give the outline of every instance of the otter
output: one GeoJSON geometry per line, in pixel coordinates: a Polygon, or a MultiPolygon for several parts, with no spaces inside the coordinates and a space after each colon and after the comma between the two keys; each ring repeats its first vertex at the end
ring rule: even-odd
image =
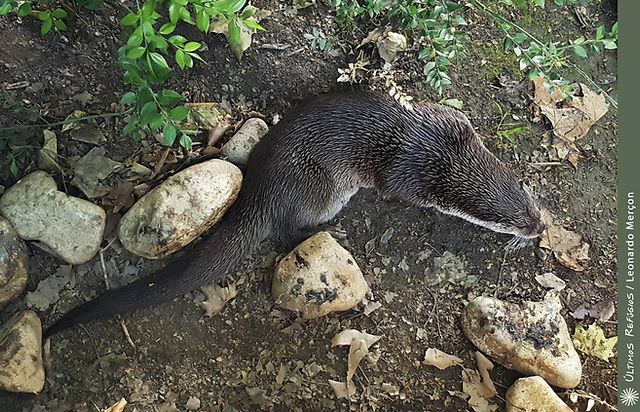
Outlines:
{"type": "Polygon", "coordinates": [[[536,238],[544,229],[539,208],[513,174],[485,147],[466,116],[456,109],[436,104],[421,104],[408,109],[388,96],[363,93],[319,96],[293,109],[258,142],[250,154],[242,187],[235,202],[196,249],[169,263],[164,269],[121,288],[108,291],[71,311],[46,330],[45,337],[80,323],[154,305],[182,295],[204,285],[217,282],[229,273],[268,236],[289,245],[303,240],[337,214],[360,187],[375,187],[383,197],[397,199],[421,207],[434,207],[444,213],[457,216],[492,230],[513,235],[518,238],[536,238]]]}

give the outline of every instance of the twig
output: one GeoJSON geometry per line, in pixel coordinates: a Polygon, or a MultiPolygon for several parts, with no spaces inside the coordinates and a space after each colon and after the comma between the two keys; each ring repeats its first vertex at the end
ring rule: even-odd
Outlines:
{"type": "Polygon", "coordinates": [[[123,116],[127,114],[134,109],[129,109],[123,112],[106,113],[97,115],[91,115],[77,118],[69,119],[62,121],[51,123],[45,123],[30,125],[23,125],[4,127],[0,128],[0,131],[10,130],[14,130],[30,128],[40,128],[57,126],[70,123],[73,123],[100,118],[113,117],[123,116]]]}

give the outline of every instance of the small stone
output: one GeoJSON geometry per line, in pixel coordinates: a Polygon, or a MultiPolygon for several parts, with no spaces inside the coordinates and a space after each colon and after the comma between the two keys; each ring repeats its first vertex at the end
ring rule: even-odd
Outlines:
{"type": "Polygon", "coordinates": [[[248,158],[251,151],[255,145],[269,130],[268,126],[261,118],[249,118],[243,125],[227,143],[222,147],[221,152],[222,155],[227,157],[229,161],[235,164],[243,165],[247,163],[248,158]]]}
{"type": "Polygon", "coordinates": [[[565,404],[545,381],[545,380],[538,375],[519,379],[509,388],[506,394],[506,412],[531,412],[542,411],[569,412],[573,410],[565,404]]]}
{"type": "Polygon", "coordinates": [[[491,297],[479,297],[470,302],[462,313],[461,322],[464,333],[474,345],[491,358],[506,367],[525,374],[542,376],[550,385],[565,388],[575,388],[580,381],[582,368],[579,357],[573,345],[566,323],[560,314],[562,306],[558,298],[554,296],[541,302],[524,302],[517,304],[505,302],[491,297]]]}
{"type": "Polygon", "coordinates": [[[57,190],[56,182],[45,171],[36,171],[26,176],[6,191],[0,199],[0,212],[12,225],[21,238],[27,240],[37,240],[42,242],[50,248],[52,252],[71,264],[82,264],[90,260],[97,252],[101,242],[106,220],[106,215],[103,209],[89,201],[70,196],[57,190]]]}
{"type": "Polygon", "coordinates": [[[335,311],[344,311],[352,308],[364,298],[369,288],[359,268],[351,254],[343,248],[326,232],[320,232],[301,243],[277,264],[272,285],[272,296],[283,308],[300,312],[303,318],[310,319],[319,317],[335,311]]]}
{"type": "Polygon", "coordinates": [[[0,389],[12,392],[38,393],[43,389],[45,376],[42,359],[41,344],[42,329],[40,320],[34,311],[26,311],[15,314],[0,328],[0,389]]]}
{"type": "Polygon", "coordinates": [[[193,411],[197,410],[201,407],[201,402],[198,397],[190,396],[185,405],[188,410],[193,411]]]}
{"type": "Polygon", "coordinates": [[[135,203],[123,217],[120,222],[118,235],[124,247],[133,253],[147,258],[156,259],[166,256],[182,248],[196,238],[221,218],[234,201],[240,189],[242,181],[242,172],[231,163],[217,159],[213,159],[190,167],[169,178],[160,185],[149,192],[135,203]]]}
{"type": "Polygon", "coordinates": [[[0,216],[0,308],[23,292],[27,282],[28,276],[27,270],[28,266],[28,259],[26,246],[15,231],[9,222],[0,216]]]}

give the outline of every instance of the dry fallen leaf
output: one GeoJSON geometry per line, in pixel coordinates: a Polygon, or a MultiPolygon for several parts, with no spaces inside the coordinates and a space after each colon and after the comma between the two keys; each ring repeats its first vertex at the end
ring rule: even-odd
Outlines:
{"type": "Polygon", "coordinates": [[[492,412],[498,409],[497,405],[490,403],[488,399],[494,395],[487,391],[486,387],[482,382],[480,374],[476,371],[472,369],[463,369],[462,370],[463,392],[469,396],[468,403],[473,409],[476,412],[492,412]]]}
{"type": "Polygon", "coordinates": [[[226,287],[221,287],[217,285],[210,285],[202,286],[201,289],[205,294],[207,298],[204,302],[200,303],[200,305],[205,311],[204,316],[213,316],[221,311],[226,303],[237,295],[237,288],[235,284],[231,284],[226,287]]]}
{"type": "Polygon", "coordinates": [[[456,356],[448,354],[438,349],[434,348],[427,348],[424,359],[422,363],[426,365],[434,366],[439,369],[443,370],[451,366],[457,366],[462,365],[463,360],[456,356]]]}
{"type": "MultiPolygon", "coordinates": [[[[539,106],[541,111],[549,120],[553,127],[555,136],[566,141],[572,142],[585,136],[588,132],[591,126],[597,122],[608,110],[608,105],[604,96],[596,93],[591,90],[584,84],[580,84],[582,96],[574,96],[570,102],[559,108],[558,105],[564,99],[557,89],[551,95],[548,90],[544,86],[546,80],[539,78],[534,79],[535,91],[535,96],[534,101],[539,106]]],[[[575,165],[577,161],[577,156],[574,152],[569,160],[575,165]]],[[[564,159],[565,157],[559,154],[560,158],[564,159]]]]}
{"type": "Polygon", "coordinates": [[[562,291],[566,286],[566,282],[550,272],[548,272],[543,274],[535,276],[535,280],[542,286],[545,288],[552,289],[556,291],[562,291]]]}
{"type": "Polygon", "coordinates": [[[493,363],[487,358],[479,351],[476,351],[475,356],[478,369],[480,375],[482,379],[482,384],[485,389],[484,393],[487,395],[486,398],[489,399],[497,394],[497,391],[494,384],[491,379],[488,371],[492,370],[494,367],[493,363]]]}
{"type": "Polygon", "coordinates": [[[557,260],[563,265],[576,271],[580,271],[584,270],[582,264],[589,259],[588,252],[590,245],[582,240],[582,236],[574,232],[568,231],[561,226],[554,223],[552,216],[548,210],[543,209],[543,219],[547,226],[544,232],[540,236],[539,247],[549,249],[553,252],[557,260]]]}
{"type": "Polygon", "coordinates": [[[121,398],[118,402],[114,404],[110,407],[104,410],[104,412],[122,412],[127,404],[127,402],[125,398],[121,398]]]}
{"type": "Polygon", "coordinates": [[[333,380],[329,380],[329,383],[337,397],[340,399],[348,399],[355,395],[356,391],[355,385],[352,381],[348,383],[335,381],[333,380]]]}
{"type": "Polygon", "coordinates": [[[610,357],[615,356],[613,349],[616,346],[618,339],[617,335],[608,339],[604,336],[604,332],[596,323],[592,323],[586,331],[580,324],[576,324],[575,332],[573,336],[573,343],[576,349],[582,352],[596,357],[605,361],[608,361],[610,357]]]}
{"type": "Polygon", "coordinates": [[[348,329],[341,332],[332,338],[332,346],[339,346],[350,345],[348,360],[347,383],[350,383],[361,360],[367,355],[369,347],[379,340],[381,336],[372,335],[352,329],[348,329]]]}

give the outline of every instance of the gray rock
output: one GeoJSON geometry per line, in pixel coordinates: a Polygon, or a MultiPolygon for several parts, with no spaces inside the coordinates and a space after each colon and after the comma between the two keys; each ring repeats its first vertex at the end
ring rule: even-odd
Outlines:
{"type": "Polygon", "coordinates": [[[89,201],[69,196],[62,192],[58,191],[55,181],[45,171],[36,171],[25,177],[8,189],[0,199],[0,212],[12,225],[21,238],[28,240],[38,240],[47,245],[51,251],[69,263],[74,264],[84,263],[91,259],[98,251],[104,230],[106,215],[103,209],[89,201]]]}
{"type": "Polygon", "coordinates": [[[509,388],[506,394],[506,412],[533,412],[542,411],[565,412],[570,412],[573,410],[565,404],[545,381],[541,376],[534,376],[519,379],[509,388]]]}
{"type": "Polygon", "coordinates": [[[221,152],[222,155],[227,157],[229,161],[235,164],[243,165],[247,162],[250,152],[257,143],[269,130],[268,126],[261,118],[249,118],[243,125],[227,143],[222,147],[221,152]]]}
{"type": "Polygon", "coordinates": [[[28,277],[27,269],[28,263],[27,249],[24,243],[7,220],[0,216],[0,307],[1,307],[22,293],[26,285],[28,277]]]}
{"type": "Polygon", "coordinates": [[[359,268],[351,254],[343,248],[326,232],[320,232],[301,243],[278,263],[273,279],[271,292],[273,297],[283,308],[299,312],[305,318],[310,319],[320,317],[332,312],[348,310],[357,305],[365,296],[369,288],[359,268]]]}
{"type": "Polygon", "coordinates": [[[554,296],[541,302],[524,302],[516,304],[501,301],[491,297],[477,297],[463,311],[461,321],[464,332],[473,344],[492,359],[506,367],[530,375],[540,375],[551,385],[564,388],[575,388],[580,381],[582,368],[578,354],[575,350],[565,322],[560,313],[562,306],[558,298],[554,296]]]}
{"type": "Polygon", "coordinates": [[[233,164],[218,159],[214,159],[190,167],[169,178],[137,201],[122,218],[120,222],[118,235],[124,247],[133,253],[147,258],[156,259],[166,256],[180,249],[192,241],[219,220],[236,198],[241,186],[242,172],[233,164]]]}
{"type": "Polygon", "coordinates": [[[19,392],[36,393],[41,391],[44,385],[45,376],[42,359],[41,342],[42,331],[40,320],[34,311],[27,311],[14,314],[0,329],[0,389],[13,392],[19,392]]]}

